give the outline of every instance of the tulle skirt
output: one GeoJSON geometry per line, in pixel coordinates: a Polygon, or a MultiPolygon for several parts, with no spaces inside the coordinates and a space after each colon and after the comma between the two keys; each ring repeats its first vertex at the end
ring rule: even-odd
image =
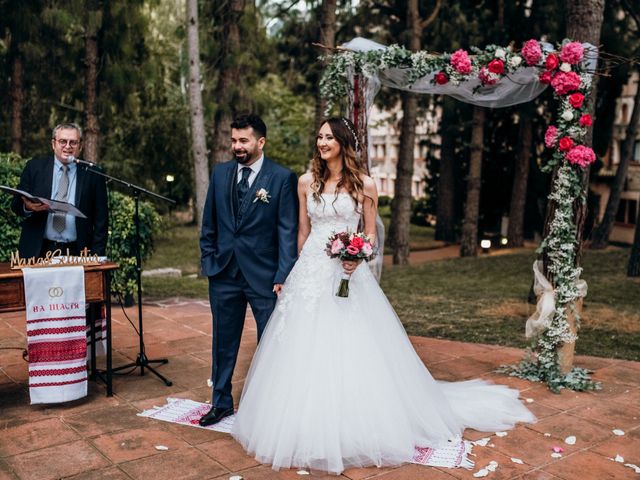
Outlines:
{"type": "Polygon", "coordinates": [[[340,263],[323,255],[316,255],[304,250],[288,279],[256,353],[247,377],[232,434],[259,462],[272,465],[274,469],[302,467],[338,474],[348,467],[397,465],[411,460],[415,446],[439,447],[460,439],[464,428],[469,427],[482,431],[495,431],[511,428],[517,422],[533,422],[535,418],[518,399],[518,391],[479,380],[451,383],[435,381],[413,348],[400,321],[366,265],[360,265],[351,277],[349,298],[335,296],[341,275],[340,263]]]}

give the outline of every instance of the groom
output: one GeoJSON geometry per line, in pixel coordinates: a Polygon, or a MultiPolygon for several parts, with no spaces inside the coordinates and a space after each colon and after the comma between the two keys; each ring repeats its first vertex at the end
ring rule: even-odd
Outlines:
{"type": "Polygon", "coordinates": [[[277,296],[297,257],[297,228],[298,218],[297,177],[293,172],[276,164],[264,156],[263,151],[266,139],[266,124],[256,115],[244,115],[236,118],[231,125],[233,160],[216,165],[212,173],[203,215],[200,243],[202,272],[209,278],[209,296],[213,318],[212,373],[213,390],[211,410],[199,420],[201,426],[211,425],[234,413],[231,382],[239,348],[248,302],[256,320],[258,341],[275,306],[277,296]]]}

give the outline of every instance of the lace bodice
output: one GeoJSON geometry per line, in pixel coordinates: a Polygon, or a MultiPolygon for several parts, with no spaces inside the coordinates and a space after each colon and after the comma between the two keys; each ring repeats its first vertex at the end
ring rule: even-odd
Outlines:
{"type": "Polygon", "coordinates": [[[306,244],[313,244],[316,250],[320,245],[321,252],[331,233],[349,230],[354,231],[357,229],[361,214],[357,210],[353,198],[347,193],[339,193],[337,196],[331,193],[329,194],[322,194],[322,201],[316,202],[311,194],[307,195],[307,209],[311,224],[311,231],[306,244]]]}

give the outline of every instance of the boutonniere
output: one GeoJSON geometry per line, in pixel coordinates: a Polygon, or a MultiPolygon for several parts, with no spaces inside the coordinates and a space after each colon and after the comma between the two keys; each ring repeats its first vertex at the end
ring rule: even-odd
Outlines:
{"type": "Polygon", "coordinates": [[[262,188],[258,190],[257,189],[253,203],[257,202],[259,200],[264,203],[269,203],[269,198],[271,197],[266,189],[262,188]]]}

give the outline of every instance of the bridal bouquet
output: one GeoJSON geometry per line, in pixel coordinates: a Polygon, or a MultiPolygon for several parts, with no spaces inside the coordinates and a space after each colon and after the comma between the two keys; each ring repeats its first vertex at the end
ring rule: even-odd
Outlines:
{"type": "MultiPolygon", "coordinates": [[[[329,237],[325,251],[330,258],[338,258],[342,261],[357,261],[362,260],[369,261],[375,257],[374,249],[369,238],[363,233],[356,233],[345,231],[344,232],[334,233],[329,237]]],[[[336,295],[340,297],[348,297],[349,293],[349,281],[350,275],[344,274],[342,278],[336,295]]]]}

